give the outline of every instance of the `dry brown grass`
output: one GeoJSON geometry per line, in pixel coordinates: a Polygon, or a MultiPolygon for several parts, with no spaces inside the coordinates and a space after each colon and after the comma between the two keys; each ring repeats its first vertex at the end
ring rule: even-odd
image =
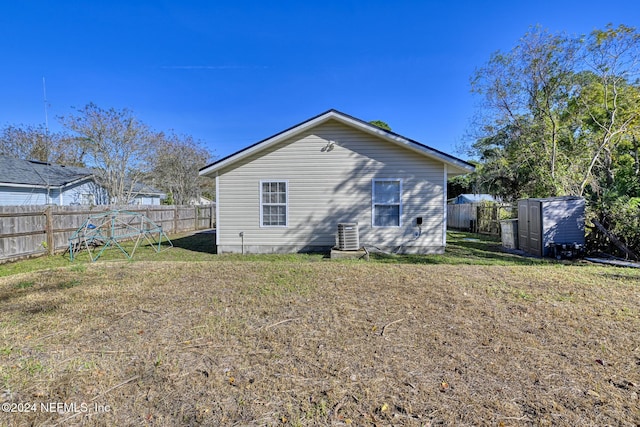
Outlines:
{"type": "Polygon", "coordinates": [[[4,403],[36,403],[37,411],[25,413],[0,413],[1,425],[379,425],[498,425],[636,426],[640,424],[640,272],[597,267],[554,265],[532,266],[396,265],[371,263],[222,261],[207,262],[105,263],[0,278],[0,395],[4,403]],[[40,405],[48,402],[74,404],[57,413],[42,411],[40,405]]]}

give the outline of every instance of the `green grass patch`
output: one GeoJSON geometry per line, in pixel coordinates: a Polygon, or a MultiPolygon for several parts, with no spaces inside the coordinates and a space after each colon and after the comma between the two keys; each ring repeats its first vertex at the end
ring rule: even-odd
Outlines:
{"type": "Polygon", "coordinates": [[[60,282],[57,286],[61,289],[67,289],[75,287],[81,284],[81,280],[77,279],[71,279],[66,281],[60,282]]]}
{"type": "Polygon", "coordinates": [[[17,289],[24,289],[29,288],[34,286],[35,282],[32,280],[28,280],[24,281],[20,281],[13,286],[17,289]]]}
{"type": "Polygon", "coordinates": [[[548,259],[543,259],[518,255],[503,251],[500,240],[496,237],[456,231],[448,231],[447,236],[447,242],[445,253],[440,255],[423,255],[419,254],[393,255],[377,253],[371,255],[371,260],[382,263],[413,264],[436,264],[459,265],[544,265],[555,262],[548,259]]]}
{"type": "Polygon", "coordinates": [[[34,359],[27,359],[25,363],[25,368],[27,372],[31,375],[34,375],[42,372],[45,370],[45,366],[38,360],[34,359]]]}
{"type": "MultiPolygon", "coordinates": [[[[133,258],[129,260],[123,252],[116,247],[107,248],[95,263],[116,262],[156,262],[169,261],[192,262],[210,262],[233,261],[306,264],[316,262],[328,262],[327,254],[225,254],[217,255],[215,251],[215,234],[200,232],[170,236],[173,246],[163,242],[160,252],[156,252],[157,245],[141,244],[136,250],[133,258]]],[[[447,245],[444,255],[403,255],[372,253],[370,259],[371,263],[394,264],[434,264],[457,265],[540,265],[559,264],[554,260],[520,256],[502,250],[500,241],[496,237],[455,231],[449,231],[447,235],[447,245]]],[[[94,264],[86,251],[82,251],[75,256],[74,261],[70,261],[68,253],[0,264],[0,277],[42,270],[50,270],[66,267],[74,272],[85,274],[88,265],[94,264]]],[[[123,242],[122,247],[131,254],[135,242],[123,242]]],[[[331,260],[332,263],[360,263],[365,261],[357,260],[331,260]]],[[[93,257],[100,251],[93,249],[93,257]]],[[[26,282],[19,286],[30,287],[26,282]]],[[[277,281],[277,274],[273,281],[277,281]]]]}

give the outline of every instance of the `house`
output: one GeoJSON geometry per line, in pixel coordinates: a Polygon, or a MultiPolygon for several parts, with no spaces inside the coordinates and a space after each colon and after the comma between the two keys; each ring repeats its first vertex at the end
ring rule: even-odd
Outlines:
{"type": "Polygon", "coordinates": [[[191,198],[188,202],[189,205],[194,206],[206,206],[211,205],[215,202],[214,201],[208,198],[203,196],[198,196],[200,197],[195,197],[191,198]]]}
{"type": "Polygon", "coordinates": [[[495,203],[498,201],[494,197],[488,194],[461,194],[456,197],[450,200],[450,204],[477,204],[485,202],[491,203],[495,203]]]}
{"type": "Polygon", "coordinates": [[[216,242],[218,253],[233,252],[274,253],[328,250],[335,245],[337,228],[339,223],[357,223],[360,245],[403,253],[442,253],[446,244],[446,187],[448,177],[472,172],[475,168],[471,164],[390,131],[385,130],[339,111],[330,110],[219,160],[201,169],[199,174],[215,178],[216,194],[216,242]]]}
{"type": "MultiPolygon", "coordinates": [[[[94,170],[89,168],[59,165],[36,161],[19,159],[0,155],[0,205],[9,206],[38,205],[95,205],[108,204],[109,200],[108,192],[96,182],[94,170]]],[[[142,184],[136,184],[134,188],[136,194],[132,204],[148,204],[159,205],[162,192],[142,184]]]]}
{"type": "Polygon", "coordinates": [[[160,205],[162,200],[166,198],[166,194],[160,190],[153,187],[144,183],[136,182],[133,186],[132,191],[134,195],[133,199],[128,203],[131,205],[160,205]]]}

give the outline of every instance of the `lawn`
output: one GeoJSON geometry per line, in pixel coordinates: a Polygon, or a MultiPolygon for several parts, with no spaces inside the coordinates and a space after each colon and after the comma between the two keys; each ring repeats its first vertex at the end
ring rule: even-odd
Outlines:
{"type": "Polygon", "coordinates": [[[454,232],[446,255],[423,257],[380,256],[371,261],[329,261],[320,255],[294,256],[215,256],[203,235],[174,237],[175,248],[159,253],[141,251],[134,261],[69,262],[60,256],[0,266],[0,369],[0,425],[303,425],[407,425],[411,426],[458,425],[599,425],[637,426],[640,422],[640,271],[571,263],[558,263],[497,252],[496,242],[454,232]]]}
{"type": "MultiPolygon", "coordinates": [[[[301,262],[323,260],[325,254],[261,255],[237,255],[231,254],[215,255],[215,234],[204,232],[182,234],[170,236],[173,248],[162,245],[162,250],[158,253],[148,245],[141,245],[136,251],[132,260],[127,260],[126,256],[117,249],[111,248],[104,252],[98,262],[111,261],[126,261],[130,262],[147,261],[218,261],[222,260],[277,261],[287,260],[301,262]]],[[[432,256],[413,255],[398,256],[394,255],[374,254],[373,257],[377,262],[390,263],[442,264],[511,265],[533,265],[546,264],[550,261],[518,256],[501,251],[500,242],[490,237],[461,232],[449,232],[446,254],[432,256]]],[[[86,252],[80,252],[71,263],[69,259],[69,254],[65,252],[54,256],[46,256],[8,263],[0,264],[0,277],[26,272],[73,266],[77,269],[79,265],[92,264],[86,252]]],[[[122,245],[129,253],[133,247],[132,243],[122,245]]]]}

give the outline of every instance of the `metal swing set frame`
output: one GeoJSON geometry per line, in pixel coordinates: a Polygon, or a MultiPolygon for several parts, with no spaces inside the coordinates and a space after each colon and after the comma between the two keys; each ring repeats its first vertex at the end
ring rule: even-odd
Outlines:
{"type": "Polygon", "coordinates": [[[166,249],[174,246],[160,226],[155,223],[147,217],[139,213],[125,210],[114,210],[90,216],[82,224],[69,238],[69,246],[70,260],[73,261],[77,254],[85,248],[92,262],[97,261],[108,247],[117,247],[128,259],[132,259],[140,244],[146,241],[158,254],[163,250],[162,245],[163,241],[169,245],[166,249]],[[129,252],[120,244],[125,241],[135,241],[133,248],[129,252]]]}

